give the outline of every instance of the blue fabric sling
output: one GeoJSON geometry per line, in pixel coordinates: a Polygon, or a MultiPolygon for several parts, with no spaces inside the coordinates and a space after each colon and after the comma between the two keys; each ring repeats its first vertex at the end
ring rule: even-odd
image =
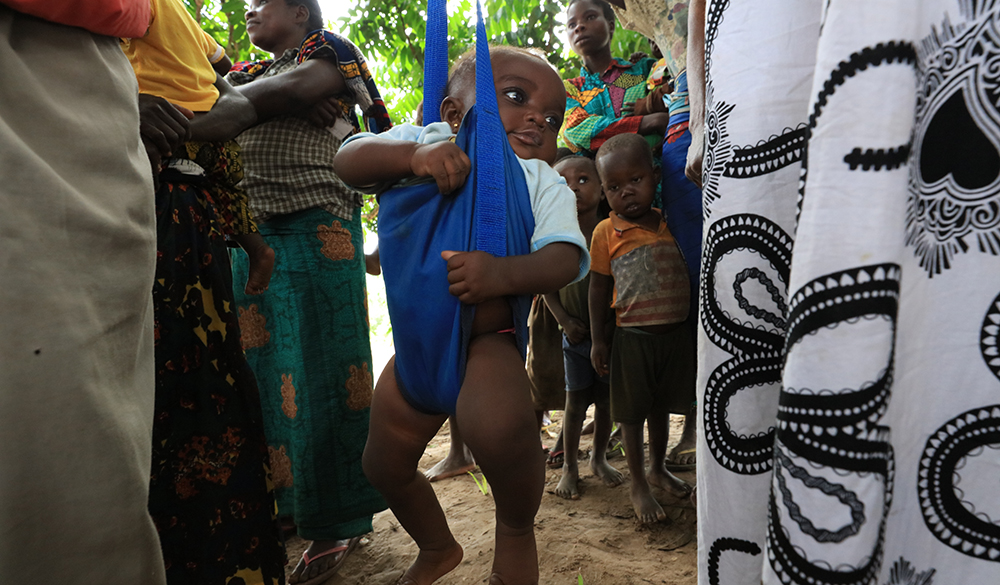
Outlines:
{"type": "MultiPolygon", "coordinates": [[[[448,292],[447,267],[440,254],[444,250],[470,251],[479,250],[498,256],[529,254],[534,225],[531,203],[522,168],[507,139],[499,117],[487,39],[480,6],[477,1],[476,105],[465,115],[455,142],[472,160],[472,169],[466,182],[457,195],[441,195],[433,181],[388,190],[381,195],[378,226],[380,255],[386,286],[388,308],[393,329],[396,380],[404,397],[415,409],[430,414],[454,414],[464,374],[475,306],[464,304],[448,292]]],[[[429,0],[424,112],[426,121],[438,118],[448,64],[447,55],[445,0],[429,0]],[[427,87],[432,82],[441,87],[427,87]]],[[[526,350],[529,295],[508,298],[513,314],[517,344],[523,358],[526,350]]]]}

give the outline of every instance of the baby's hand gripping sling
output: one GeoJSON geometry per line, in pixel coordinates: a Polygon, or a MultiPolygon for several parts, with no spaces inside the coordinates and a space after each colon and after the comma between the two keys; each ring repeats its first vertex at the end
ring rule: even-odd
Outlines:
{"type": "MultiPolygon", "coordinates": [[[[412,407],[429,414],[454,413],[464,373],[475,306],[463,304],[448,291],[446,263],[439,254],[445,250],[467,251],[480,250],[499,257],[529,254],[534,221],[524,174],[501,124],[481,7],[477,3],[476,84],[477,103],[465,116],[455,142],[469,157],[473,166],[464,187],[455,195],[441,195],[433,181],[391,189],[381,194],[378,225],[380,259],[383,269],[396,354],[395,373],[400,390],[412,407]]],[[[448,69],[446,0],[429,0],[425,63],[425,97],[423,105],[425,125],[438,121],[448,69]]],[[[527,338],[527,318],[530,296],[508,297],[513,313],[517,345],[524,358],[527,338]]]]}

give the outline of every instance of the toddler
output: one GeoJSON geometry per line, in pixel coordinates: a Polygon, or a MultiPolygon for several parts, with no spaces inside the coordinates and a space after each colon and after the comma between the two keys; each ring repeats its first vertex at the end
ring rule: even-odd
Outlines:
{"type": "Polygon", "coordinates": [[[669,411],[683,412],[693,401],[695,380],[694,347],[689,331],[683,325],[689,313],[690,292],[687,269],[681,254],[660,213],[652,204],[659,176],[654,167],[651,152],[642,136],[622,133],[606,141],[597,152],[596,164],[612,214],[595,227],[591,244],[593,262],[590,280],[591,360],[598,375],[610,375],[611,416],[623,426],[623,440],[631,481],[631,500],[638,518],[646,524],[666,519],[666,514],[650,492],[650,484],[680,498],[690,493],[690,486],[670,473],[665,466],[669,411]],[[644,469],[643,426],[648,421],[650,453],[649,472],[644,469]],[[609,352],[607,324],[611,306],[615,308],[617,327],[609,352]]]}
{"type": "Polygon", "coordinates": [[[196,130],[191,131],[197,140],[215,140],[214,135],[219,135],[229,142],[222,144],[188,142],[184,153],[173,153],[174,157],[163,161],[163,169],[187,175],[210,176],[211,191],[229,237],[238,243],[249,256],[250,270],[245,290],[247,294],[259,294],[267,289],[273,268],[275,254],[258,232],[251,215],[246,194],[237,184],[243,178],[237,143],[228,140],[255,122],[256,118],[248,101],[237,116],[218,116],[231,119],[232,123],[199,118],[214,107],[219,100],[221,91],[238,100],[238,95],[220,76],[229,71],[230,61],[221,47],[209,34],[201,30],[180,0],[150,0],[151,17],[148,31],[143,37],[123,40],[122,48],[133,66],[137,79],[140,93],[162,97],[197,119],[191,127],[207,130],[200,137],[196,130]]]}
{"type": "MultiPolygon", "coordinates": [[[[518,182],[510,171],[523,172],[533,221],[524,222],[508,208],[508,233],[535,224],[530,234],[530,254],[496,257],[481,251],[441,250],[449,292],[466,306],[475,305],[470,338],[464,348],[464,375],[456,387],[439,387],[401,366],[415,353],[424,357],[416,369],[433,370],[449,358],[439,346],[410,347],[397,342],[397,354],[384,369],[375,390],[363,467],[371,483],[382,492],[398,520],[418,544],[420,554],[398,583],[408,585],[430,585],[461,562],[463,550],[453,537],[430,483],[416,468],[427,444],[450,413],[493,490],[496,509],[496,542],[490,585],[525,585],[538,583],[538,567],[533,525],[544,483],[543,457],[525,371],[523,351],[525,315],[517,316],[505,297],[524,299],[529,294],[554,291],[585,274],[589,265],[586,244],[574,217],[574,195],[549,165],[554,160],[565,100],[560,76],[541,55],[510,47],[494,47],[490,51],[501,123],[520,168],[508,169],[508,183],[518,182]]],[[[358,188],[433,179],[432,201],[453,201],[453,192],[465,184],[472,164],[468,156],[453,141],[467,111],[475,104],[475,53],[463,55],[454,65],[440,110],[443,122],[421,127],[403,124],[377,136],[363,133],[347,140],[335,158],[335,169],[345,182],[358,188]]],[[[436,283],[424,284],[426,291],[406,282],[407,289],[389,301],[395,337],[399,336],[405,310],[430,311],[425,295],[436,283]]],[[[380,242],[384,272],[389,286],[392,267],[387,246],[380,242]]],[[[406,245],[417,249],[426,243],[407,239],[406,245]]],[[[383,206],[392,191],[382,194],[383,206]]],[[[457,198],[475,196],[464,191],[457,198]]]]}
{"type": "MultiPolygon", "coordinates": [[[[591,334],[588,298],[590,275],[581,280],[566,286],[557,293],[545,294],[545,302],[563,330],[562,345],[565,376],[566,398],[562,434],[566,453],[576,454],[579,446],[583,421],[590,404],[596,404],[593,444],[590,461],[591,471],[608,486],[618,486],[623,480],[622,474],[607,462],[606,455],[611,429],[608,380],[597,375],[591,364],[591,334]]],[[[604,196],[594,161],[584,156],[568,156],[557,161],[554,168],[566,181],[576,196],[578,222],[589,247],[594,229],[602,218],[599,209],[604,196]]],[[[558,496],[569,499],[578,499],[579,466],[576,456],[566,456],[563,461],[562,476],[555,492],[558,496]]],[[[605,330],[613,331],[613,324],[605,330]]]]}

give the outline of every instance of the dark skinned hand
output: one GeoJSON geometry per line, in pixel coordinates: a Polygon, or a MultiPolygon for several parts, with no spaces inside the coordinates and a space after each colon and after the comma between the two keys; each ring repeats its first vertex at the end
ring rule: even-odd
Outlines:
{"type": "Polygon", "coordinates": [[[452,295],[458,297],[461,302],[468,304],[477,304],[502,295],[503,277],[497,267],[497,258],[485,252],[479,251],[466,252],[448,251],[443,251],[440,256],[447,262],[449,291],[452,295]]]}
{"type": "Polygon", "coordinates": [[[454,143],[448,141],[425,145],[418,145],[413,154],[410,163],[411,170],[414,176],[433,178],[442,194],[450,194],[460,188],[465,182],[471,169],[471,162],[467,155],[454,143]]]}

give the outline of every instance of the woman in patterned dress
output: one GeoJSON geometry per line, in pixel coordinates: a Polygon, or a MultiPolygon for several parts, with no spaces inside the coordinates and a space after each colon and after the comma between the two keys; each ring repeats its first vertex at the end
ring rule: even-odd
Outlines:
{"type": "MultiPolygon", "coordinates": [[[[366,440],[373,380],[366,301],[365,270],[360,215],[361,195],[345,185],[332,171],[332,160],[343,139],[358,129],[354,106],[359,105],[372,132],[389,128],[388,117],[359,50],[346,39],[324,29],[317,3],[288,0],[253,0],[246,14],[247,28],[252,43],[275,56],[270,60],[239,64],[227,78],[254,103],[263,122],[239,136],[246,167],[246,187],[261,231],[279,257],[268,291],[259,296],[237,295],[247,356],[261,384],[265,426],[274,474],[279,515],[293,522],[300,536],[312,541],[290,578],[291,584],[318,583],[329,578],[372,525],[373,514],[386,508],[384,500],[367,482],[360,464],[366,440]],[[326,128],[286,113],[296,108],[305,112],[319,102],[333,124],[326,128]],[[275,86],[287,89],[285,102],[268,97],[275,86]]],[[[247,270],[245,256],[235,254],[234,271],[241,279],[247,270]]]]}

